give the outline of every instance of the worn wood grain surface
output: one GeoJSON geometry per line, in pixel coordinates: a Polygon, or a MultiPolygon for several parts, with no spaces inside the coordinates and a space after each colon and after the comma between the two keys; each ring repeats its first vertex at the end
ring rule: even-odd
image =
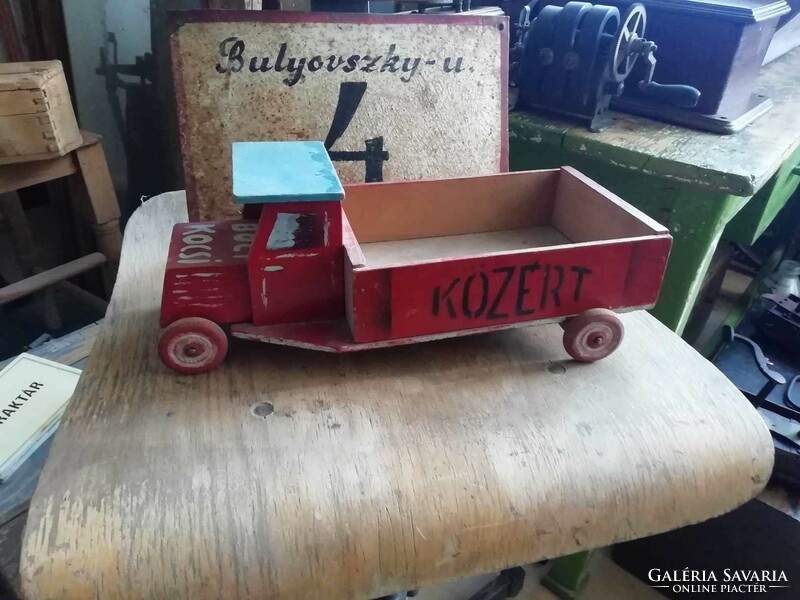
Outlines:
{"type": "Polygon", "coordinates": [[[56,439],[31,506],[21,560],[22,587],[30,600],[59,599],[361,599],[659,532],[726,512],[760,492],[772,468],[772,441],[761,419],[727,379],[668,329],[644,312],[622,315],[628,332],[620,350],[605,361],[590,365],[567,362],[558,326],[546,326],[345,356],[326,355],[235,340],[228,362],[212,374],[189,378],[168,372],[156,355],[160,288],[171,225],[187,217],[183,194],[174,193],[148,200],[128,223],[118,281],[102,331],[56,439]],[[251,406],[269,402],[274,412],[256,418],[251,406]]]}
{"type": "Polygon", "coordinates": [[[697,131],[615,111],[613,126],[601,133],[593,133],[575,122],[532,113],[513,113],[510,118],[512,123],[524,125],[530,140],[547,145],[554,144],[581,155],[600,158],[612,164],[633,170],[740,196],[751,196],[769,179],[800,144],[800,113],[797,109],[797,97],[800,90],[800,47],[765,67],[758,80],[758,92],[770,97],[775,105],[768,113],[737,134],[721,135],[697,131]]]}

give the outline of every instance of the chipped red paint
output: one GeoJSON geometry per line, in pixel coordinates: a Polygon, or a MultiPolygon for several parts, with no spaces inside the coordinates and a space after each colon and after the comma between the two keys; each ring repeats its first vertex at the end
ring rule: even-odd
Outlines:
{"type": "MultiPolygon", "coordinates": [[[[371,268],[339,202],[285,202],[263,205],[259,220],[178,224],[173,230],[165,276],[161,315],[162,327],[184,318],[208,319],[204,326],[230,324],[233,336],[266,342],[334,352],[348,352],[399,345],[541,323],[556,322],[597,309],[626,310],[651,307],[658,297],[672,241],[666,229],[652,223],[631,237],[512,250],[439,259],[413,261],[371,268]]],[[[514,177],[509,173],[490,177],[514,177]]],[[[620,201],[609,196],[611,205],[620,201]]],[[[605,320],[616,318],[605,312],[605,320]]],[[[629,210],[627,219],[637,217],[629,210]]]]}
{"type": "Polygon", "coordinates": [[[561,319],[591,308],[623,309],[652,306],[657,299],[671,244],[669,235],[618,241],[588,243],[443,260],[426,261],[386,268],[369,268],[349,225],[344,222],[346,252],[342,244],[342,214],[337,203],[319,203],[317,218],[325,214],[337,220],[334,238],[326,245],[318,234],[325,220],[306,219],[304,233],[276,248],[268,247],[279,213],[313,216],[308,203],[291,203],[265,209],[257,228],[253,221],[183,224],[176,226],[173,234],[162,302],[162,326],[182,317],[200,316],[221,324],[251,322],[236,329],[254,334],[258,327],[284,325],[288,327],[258,331],[260,337],[296,335],[310,344],[334,348],[372,347],[376,342],[469,331],[487,331],[533,321],[561,319]],[[303,322],[339,319],[334,344],[322,340],[329,328],[305,327],[303,322]],[[247,239],[253,241],[249,261],[243,251],[247,239]],[[349,342],[339,333],[342,327],[349,329],[349,342]]]}
{"type": "Polygon", "coordinates": [[[161,325],[165,326],[182,317],[203,317],[220,324],[250,320],[252,315],[249,298],[247,276],[247,261],[256,226],[255,221],[229,221],[223,222],[188,223],[175,225],[172,233],[164,281],[161,310],[161,325]]]}
{"type": "Polygon", "coordinates": [[[342,228],[342,210],[340,201],[324,202],[286,202],[263,205],[248,271],[253,324],[260,325],[343,318],[344,307],[342,228]]]}
{"type": "Polygon", "coordinates": [[[352,327],[354,339],[362,343],[385,339],[401,338],[572,316],[590,308],[622,309],[629,307],[651,307],[657,299],[672,240],[666,237],[618,242],[591,243],[456,259],[439,260],[379,269],[354,268],[352,276],[352,327]]]}

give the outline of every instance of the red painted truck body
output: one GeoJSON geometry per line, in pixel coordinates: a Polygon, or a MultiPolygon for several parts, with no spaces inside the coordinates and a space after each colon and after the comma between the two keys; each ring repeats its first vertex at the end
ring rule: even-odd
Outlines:
{"type": "Polygon", "coordinates": [[[594,309],[627,310],[651,307],[657,299],[672,242],[667,230],[570,168],[459,179],[358,185],[345,188],[345,201],[263,203],[257,220],[179,224],[173,232],[164,284],[161,317],[162,327],[186,317],[199,317],[229,327],[235,337],[337,352],[353,351],[518,326],[537,321],[560,321],[594,309]]]}

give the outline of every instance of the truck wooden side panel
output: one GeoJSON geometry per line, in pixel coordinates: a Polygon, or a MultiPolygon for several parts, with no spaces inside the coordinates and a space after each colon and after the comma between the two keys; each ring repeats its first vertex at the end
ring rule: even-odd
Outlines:
{"type": "Polygon", "coordinates": [[[657,298],[671,243],[669,236],[652,236],[641,239],[591,243],[386,267],[377,269],[354,268],[352,275],[352,313],[349,317],[355,341],[362,342],[426,335],[507,324],[572,316],[590,308],[620,309],[652,306],[657,298]]]}

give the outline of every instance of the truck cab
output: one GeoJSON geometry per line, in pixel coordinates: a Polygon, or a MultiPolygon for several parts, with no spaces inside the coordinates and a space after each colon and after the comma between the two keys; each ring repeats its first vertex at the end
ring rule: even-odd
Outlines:
{"type": "Polygon", "coordinates": [[[233,201],[243,206],[243,219],[234,221],[182,223],[173,228],[165,275],[160,318],[161,327],[165,327],[159,349],[162,359],[175,370],[194,373],[212,369],[223,359],[227,349],[227,336],[220,326],[237,323],[264,325],[342,318],[344,313],[342,225],[342,203],[344,190],[322,142],[242,142],[233,144],[233,201]]]}

